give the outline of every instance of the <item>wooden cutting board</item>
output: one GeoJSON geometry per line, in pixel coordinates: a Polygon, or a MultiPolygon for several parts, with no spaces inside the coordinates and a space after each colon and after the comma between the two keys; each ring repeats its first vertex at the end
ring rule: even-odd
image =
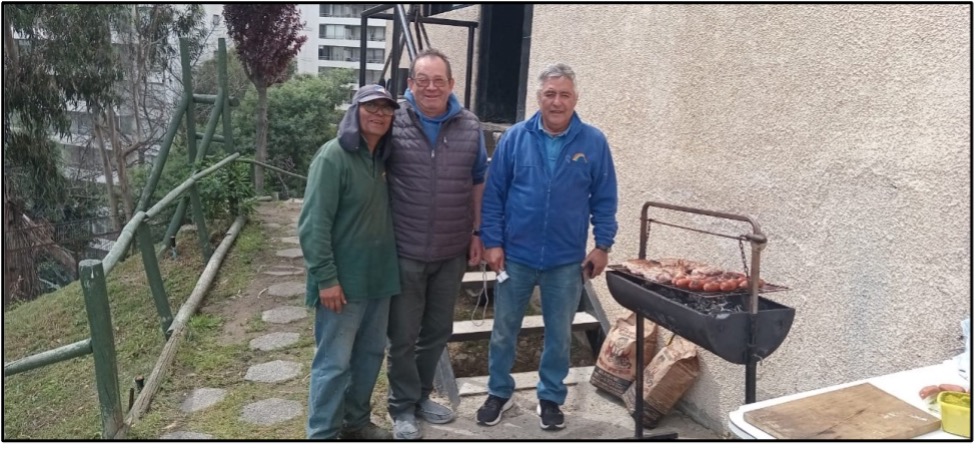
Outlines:
{"type": "Polygon", "coordinates": [[[940,419],[897,398],[868,383],[853,386],[750,411],[744,413],[745,421],[779,439],[908,439],[940,429],[940,419]]]}

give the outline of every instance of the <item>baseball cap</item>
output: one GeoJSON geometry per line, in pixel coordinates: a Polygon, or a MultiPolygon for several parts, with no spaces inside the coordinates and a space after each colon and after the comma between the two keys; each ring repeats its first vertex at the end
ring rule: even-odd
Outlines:
{"type": "Polygon", "coordinates": [[[353,102],[359,104],[369,102],[378,99],[383,99],[388,101],[395,109],[399,108],[399,105],[387,89],[380,85],[376,84],[371,84],[359,88],[353,97],[353,102]]]}

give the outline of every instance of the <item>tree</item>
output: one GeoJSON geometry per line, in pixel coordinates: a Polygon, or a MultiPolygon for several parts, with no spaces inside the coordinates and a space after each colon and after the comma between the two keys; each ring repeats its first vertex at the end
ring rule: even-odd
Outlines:
{"type": "MultiPolygon", "coordinates": [[[[270,89],[268,93],[269,117],[267,138],[270,164],[298,174],[305,175],[316,149],[336,135],[336,129],[344,111],[336,109],[349,97],[348,83],[354,82],[352,69],[332,71],[326,76],[299,75],[285,83],[270,89]]],[[[256,131],[251,120],[258,105],[256,91],[251,89],[233,114],[233,130],[236,143],[243,152],[252,152],[256,144],[256,131]]],[[[267,180],[286,189],[285,193],[290,194],[287,188],[299,189],[299,195],[305,184],[299,180],[285,177],[268,170],[267,180]]]]}
{"type": "Polygon", "coordinates": [[[115,23],[109,24],[116,33],[118,59],[124,81],[116,86],[118,94],[110,103],[96,105],[94,130],[103,163],[111,212],[117,229],[130,218],[135,208],[135,198],[128,174],[131,156],[137,153],[139,164],[143,163],[146,150],[158,144],[173,113],[176,101],[182,93],[182,89],[172,90],[168,87],[182,85],[179,58],[178,37],[188,37],[191,61],[196,59],[201,52],[207,31],[202,22],[203,10],[201,5],[127,4],[115,23]],[[117,111],[132,117],[132,126],[121,129],[117,111]],[[118,176],[118,201],[113,176],[113,166],[118,176]],[[121,217],[116,206],[120,201],[124,206],[121,217]],[[110,147],[114,158],[114,165],[107,155],[110,147]]]}
{"type": "MultiPolygon", "coordinates": [[[[256,89],[257,93],[255,151],[257,161],[267,162],[267,147],[268,113],[267,95],[268,87],[283,82],[287,79],[289,64],[298,52],[307,38],[299,34],[304,27],[295,4],[226,4],[224,8],[224,16],[229,35],[233,41],[246,73],[256,89]]],[[[264,175],[262,166],[255,166],[255,192],[261,194],[264,190],[264,175]]]]}
{"type": "MultiPolygon", "coordinates": [[[[13,297],[33,297],[39,290],[34,244],[14,262],[10,256],[15,234],[26,242],[49,241],[48,223],[78,215],[78,205],[70,194],[70,186],[60,169],[60,152],[50,138],[50,131],[62,136],[70,135],[70,110],[74,107],[97,104],[113,97],[112,87],[122,76],[116,66],[109,27],[91,25],[114,22],[120,15],[124,6],[113,4],[78,5],[64,4],[3,4],[4,152],[4,253],[5,305],[13,297]]],[[[55,258],[62,256],[60,246],[54,242],[46,246],[55,258]]]]}

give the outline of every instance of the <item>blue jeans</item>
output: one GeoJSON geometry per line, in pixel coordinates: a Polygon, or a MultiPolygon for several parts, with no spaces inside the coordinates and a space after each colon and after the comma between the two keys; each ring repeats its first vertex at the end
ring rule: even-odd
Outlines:
{"type": "Polygon", "coordinates": [[[390,297],[376,299],[358,300],[349,299],[339,315],[316,302],[314,331],[316,350],[312,363],[308,407],[307,438],[312,439],[336,439],[342,427],[357,429],[370,423],[370,401],[387,344],[386,335],[390,297]]]}
{"type": "Polygon", "coordinates": [[[541,400],[547,400],[563,405],[567,394],[567,389],[563,382],[569,371],[572,320],[578,308],[583,286],[580,264],[570,264],[542,271],[507,260],[504,267],[510,279],[497,285],[494,306],[494,319],[489,352],[489,394],[508,399],[514,394],[515,382],[510,373],[514,363],[517,338],[534,286],[539,285],[541,292],[542,313],[544,324],[544,347],[539,366],[539,382],[537,386],[537,397],[541,400]]]}

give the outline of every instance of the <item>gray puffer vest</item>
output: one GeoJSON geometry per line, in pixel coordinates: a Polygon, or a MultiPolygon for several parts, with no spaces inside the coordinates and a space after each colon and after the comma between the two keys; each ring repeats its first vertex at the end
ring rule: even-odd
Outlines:
{"type": "Polygon", "coordinates": [[[393,146],[389,156],[387,174],[397,247],[399,256],[423,262],[436,262],[467,254],[473,228],[473,215],[472,200],[473,188],[472,169],[478,153],[480,138],[480,123],[475,115],[464,109],[442,124],[435,149],[431,147],[416,113],[408,103],[402,103],[402,108],[397,110],[393,125],[393,146]]]}

